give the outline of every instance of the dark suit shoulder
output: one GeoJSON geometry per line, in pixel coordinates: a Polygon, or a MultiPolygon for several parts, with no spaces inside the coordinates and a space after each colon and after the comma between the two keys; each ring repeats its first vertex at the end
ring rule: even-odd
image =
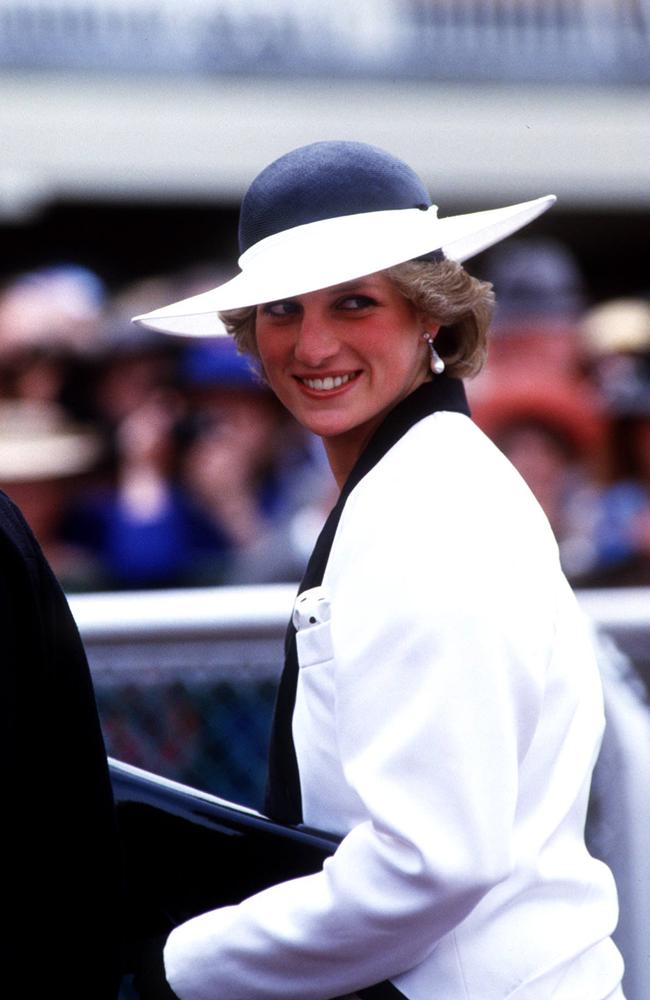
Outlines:
{"type": "Polygon", "coordinates": [[[0,490],[0,538],[8,545],[13,546],[17,553],[25,557],[38,557],[43,558],[40,547],[20,510],[7,494],[0,490]]]}
{"type": "Polygon", "coordinates": [[[109,1000],[116,996],[120,956],[121,860],[106,756],[85,652],[66,598],[29,526],[13,501],[0,491],[0,617],[3,694],[0,704],[0,755],[6,770],[4,835],[9,841],[8,853],[17,877],[6,901],[11,920],[9,956],[3,967],[3,980],[11,996],[49,996],[51,984],[61,984],[72,1000],[90,997],[109,1000]],[[45,905],[37,947],[33,933],[34,908],[45,905]],[[29,988],[25,982],[25,969],[29,969],[29,988]]]}

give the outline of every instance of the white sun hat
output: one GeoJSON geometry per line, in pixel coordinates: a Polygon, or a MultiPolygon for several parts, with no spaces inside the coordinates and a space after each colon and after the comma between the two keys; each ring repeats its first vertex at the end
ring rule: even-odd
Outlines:
{"type": "Polygon", "coordinates": [[[74,425],[56,404],[26,400],[0,402],[0,480],[1,484],[36,482],[54,479],[58,480],[81,474],[91,469],[101,455],[101,444],[96,432],[74,425]]]}
{"type": "Polygon", "coordinates": [[[422,182],[410,167],[387,152],[363,143],[330,141],[311,144],[290,152],[265,168],[252,183],[242,203],[239,231],[241,273],[217,287],[134,318],[134,322],[165,333],[195,336],[221,336],[226,333],[217,312],[273,301],[344,283],[413,259],[465,261],[533,221],[555,202],[553,194],[500,208],[440,218],[422,182]]]}

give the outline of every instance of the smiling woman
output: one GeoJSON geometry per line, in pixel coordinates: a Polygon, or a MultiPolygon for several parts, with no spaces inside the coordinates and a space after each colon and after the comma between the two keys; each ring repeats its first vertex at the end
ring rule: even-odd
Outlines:
{"type": "MultiPolygon", "coordinates": [[[[429,261],[413,260],[387,268],[385,274],[392,279],[398,290],[422,313],[436,318],[435,322],[443,327],[437,346],[443,355],[448,373],[460,378],[476,375],[484,363],[486,352],[486,338],[493,310],[494,296],[490,285],[470,275],[458,262],[451,260],[436,262],[435,268],[429,261]]],[[[256,336],[256,306],[221,311],[220,317],[242,353],[259,358],[256,336]]]]}
{"type": "Polygon", "coordinates": [[[283,823],[303,823],[338,834],[342,843],[320,872],[271,887],[237,905],[213,910],[176,927],[163,949],[169,993],[185,1000],[326,1000],[343,997],[460,1000],[621,1000],[622,961],[610,937],[618,914],[611,872],[587,853],[583,832],[592,770],[604,727],[597,667],[586,629],[565,579],[548,521],[514,469],[470,421],[462,380],[482,365],[493,297],[490,287],[470,277],[460,263],[533,219],[553,202],[552,196],[505,208],[440,219],[419,179],[408,166],[384,151],[356,142],[322,142],[293,151],[261,171],[244,198],[240,218],[241,274],[217,288],[137,319],[158,329],[193,335],[216,333],[218,311],[241,348],[255,358],[273,391],[303,426],[322,437],[341,492],[313,551],[295,603],[271,742],[267,811],[283,823]]]}
{"type": "MultiPolygon", "coordinates": [[[[323,438],[338,483],[341,487],[353,461],[384,415],[383,398],[388,409],[430,376],[428,344],[435,338],[443,370],[460,377],[478,373],[486,355],[486,337],[493,306],[492,286],[469,275],[456,261],[434,263],[412,261],[346,284],[297,298],[221,313],[221,318],[242,352],[251,354],[261,362],[262,373],[283,403],[301,423],[323,438]],[[304,408],[295,408],[301,396],[288,392],[292,380],[300,380],[306,396],[311,389],[323,403],[339,396],[334,392],[360,377],[369,395],[371,417],[365,421],[361,412],[353,434],[336,439],[346,423],[341,406],[312,411],[312,418],[342,415],[344,424],[330,423],[330,432],[322,421],[312,422],[304,408]],[[273,379],[283,350],[291,349],[291,337],[299,337],[293,348],[297,371],[286,371],[289,377],[284,386],[273,379]],[[336,344],[336,336],[345,338],[346,328],[351,339],[346,353],[344,343],[336,344]],[[337,372],[335,364],[347,360],[349,367],[337,372]],[[359,351],[366,362],[355,367],[353,354],[360,363],[359,351]],[[422,338],[412,335],[414,323],[422,338]],[[278,336],[278,325],[287,332],[278,336]]],[[[349,421],[355,419],[354,402],[364,403],[357,392],[354,401],[345,401],[349,421]]]]}
{"type": "Polygon", "coordinates": [[[350,284],[314,292],[286,301],[258,307],[256,320],[257,346],[263,370],[271,387],[290,412],[304,427],[323,438],[332,470],[341,488],[364,446],[387,412],[429,377],[427,344],[417,335],[424,322],[387,276],[379,273],[350,284]]]}

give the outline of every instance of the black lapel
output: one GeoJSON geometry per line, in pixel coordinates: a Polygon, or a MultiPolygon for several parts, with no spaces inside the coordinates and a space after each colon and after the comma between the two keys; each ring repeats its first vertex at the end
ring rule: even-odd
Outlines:
{"type": "MultiPolygon", "coordinates": [[[[339,521],[348,496],[359,482],[416,422],[437,411],[452,411],[470,415],[463,384],[460,380],[443,375],[422,385],[398,404],[387,416],[375,433],[354,466],[318,538],[299,588],[298,593],[321,584],[339,521]]],[[[298,769],[292,735],[292,722],[298,675],[298,666],[294,627],[290,619],[285,640],[285,664],[277,694],[269,753],[268,777],[265,809],[268,815],[280,822],[294,824],[302,822],[302,810],[298,769]]]]}
{"type": "MultiPolygon", "coordinates": [[[[435,412],[444,410],[470,414],[462,382],[443,375],[422,385],[393,409],[374,435],[352,470],[318,538],[297,593],[321,585],[336,530],[347,498],[358,483],[416,422],[435,412]]],[[[280,822],[295,824],[303,820],[298,768],[292,734],[292,722],[298,675],[298,665],[294,626],[290,619],[285,640],[285,664],[277,696],[270,746],[266,807],[267,814],[280,822]]],[[[362,1000],[396,1000],[404,995],[388,980],[357,991],[362,1000]]]]}
{"type": "Polygon", "coordinates": [[[397,998],[405,998],[405,995],[396,988],[393,983],[387,980],[370,987],[357,990],[356,995],[363,1000],[397,1000],[397,998]]]}

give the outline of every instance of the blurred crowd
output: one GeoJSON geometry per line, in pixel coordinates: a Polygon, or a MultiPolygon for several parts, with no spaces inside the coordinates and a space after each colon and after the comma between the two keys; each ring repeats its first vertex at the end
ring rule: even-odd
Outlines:
{"type": "Polygon", "coordinates": [[[495,283],[498,304],[487,369],[470,389],[475,419],[514,463],[544,508],[556,536],[564,569],[574,586],[597,587],[650,584],[650,289],[629,297],[598,301],[588,294],[578,263],[565,246],[552,240],[511,240],[492,251],[485,276],[495,283]]]}
{"type": "MultiPolygon", "coordinates": [[[[80,266],[67,264],[12,276],[0,286],[0,487],[18,502],[67,591],[152,588],[297,580],[336,492],[320,444],[295,425],[229,339],[188,340],[150,333],[130,323],[131,316],[213,285],[222,276],[199,267],[186,274],[151,279],[109,294],[99,276],[80,266]]],[[[579,267],[565,246],[548,241],[511,240],[488,255],[481,275],[495,283],[498,303],[487,368],[468,388],[475,419],[519,469],[548,514],[568,577],[578,586],[650,584],[650,300],[642,290],[637,297],[598,302],[586,293],[579,267]]]]}
{"type": "Polygon", "coordinates": [[[110,296],[98,277],[82,267],[65,265],[19,275],[6,283],[0,295],[0,486],[20,505],[66,591],[127,590],[214,584],[297,580],[332,500],[333,485],[319,441],[301,433],[229,338],[202,340],[169,337],[140,329],[129,321],[134,314],[192,292],[201,272],[138,284],[110,296]]]}

